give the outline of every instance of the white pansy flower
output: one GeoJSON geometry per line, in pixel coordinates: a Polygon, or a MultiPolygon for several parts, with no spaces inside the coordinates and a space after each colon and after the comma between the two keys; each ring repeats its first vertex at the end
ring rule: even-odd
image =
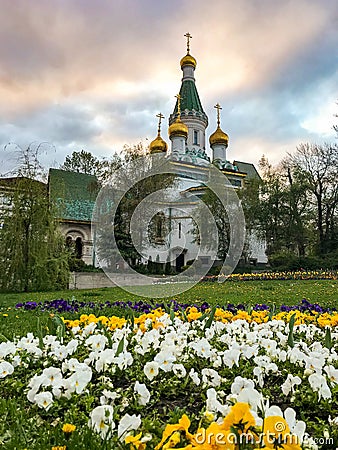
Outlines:
{"type": "Polygon", "coordinates": [[[0,358],[3,359],[7,357],[8,355],[12,355],[15,354],[17,349],[15,344],[12,342],[1,342],[0,345],[0,358]]]}
{"type": "Polygon", "coordinates": [[[115,356],[113,362],[118,366],[120,370],[122,370],[126,368],[131,365],[132,365],[133,361],[133,358],[130,352],[126,351],[122,351],[118,356],[115,356]]]}
{"type": "Polygon", "coordinates": [[[253,375],[257,378],[258,385],[261,387],[265,386],[264,385],[264,372],[262,368],[260,367],[255,367],[253,371],[253,375]]]}
{"type": "Polygon", "coordinates": [[[293,409],[289,407],[284,412],[284,417],[289,426],[291,433],[299,438],[299,441],[302,442],[305,434],[306,426],[305,422],[303,421],[297,421],[296,418],[296,413],[293,409]]]}
{"type": "Polygon", "coordinates": [[[88,424],[90,428],[91,428],[100,435],[103,440],[110,435],[115,426],[113,419],[114,410],[112,406],[108,405],[102,405],[97,407],[91,412],[90,417],[88,424]]]}
{"type": "Polygon", "coordinates": [[[67,380],[71,387],[71,390],[77,392],[75,393],[80,394],[83,392],[87,385],[90,381],[92,377],[92,371],[88,365],[86,370],[82,369],[84,368],[78,370],[71,375],[67,380]]]}
{"type": "Polygon", "coordinates": [[[207,391],[206,409],[208,412],[215,413],[220,413],[222,417],[225,417],[229,411],[230,407],[226,405],[222,405],[217,398],[217,393],[215,389],[210,387],[207,391]]]}
{"type": "Polygon", "coordinates": [[[35,396],[40,388],[41,385],[44,377],[41,375],[34,375],[32,379],[30,381],[28,385],[29,389],[30,388],[27,394],[27,397],[30,402],[34,403],[35,396]]]}
{"type": "Polygon", "coordinates": [[[197,356],[205,358],[209,358],[211,355],[211,346],[207,339],[203,337],[197,341],[192,342],[190,345],[192,349],[194,349],[197,356]]]}
{"type": "Polygon", "coordinates": [[[104,349],[108,341],[107,337],[103,335],[99,334],[95,334],[88,337],[85,342],[85,345],[91,347],[93,351],[94,350],[99,350],[97,351],[104,350],[104,349]]]}
{"type": "Polygon", "coordinates": [[[300,385],[302,381],[300,377],[296,376],[291,375],[293,374],[288,374],[286,381],[282,384],[281,388],[284,395],[288,396],[289,394],[294,392],[294,388],[296,385],[300,385]]]}
{"type": "Polygon", "coordinates": [[[140,405],[145,406],[149,401],[150,397],[150,393],[145,384],[142,384],[137,381],[136,382],[134,387],[134,391],[138,394],[139,398],[138,401],[140,405]]]}
{"type": "Polygon", "coordinates": [[[1,363],[0,361],[0,378],[4,378],[9,375],[10,375],[14,372],[14,368],[12,364],[6,361],[2,361],[1,363]]]}
{"type": "Polygon", "coordinates": [[[155,361],[151,361],[146,363],[143,370],[148,379],[151,381],[158,375],[159,371],[159,364],[155,361]]]}
{"type": "Polygon", "coordinates": [[[197,373],[197,372],[192,368],[189,373],[190,378],[191,378],[195,385],[199,386],[201,381],[197,373]]]}
{"type": "Polygon", "coordinates": [[[207,384],[207,385],[216,387],[220,385],[221,381],[221,377],[219,376],[218,372],[213,369],[209,368],[203,368],[201,374],[202,372],[202,379],[203,383],[207,384]]]}
{"type": "Polygon", "coordinates": [[[35,395],[34,402],[41,408],[45,408],[43,409],[48,410],[51,406],[53,402],[53,397],[52,393],[47,391],[48,392],[42,392],[35,395]]]}
{"type": "Polygon", "coordinates": [[[246,387],[239,392],[237,397],[237,401],[240,402],[246,403],[251,407],[249,408],[255,411],[256,411],[258,407],[262,405],[263,401],[263,397],[261,393],[260,393],[255,389],[251,387],[246,387]]]}
{"type": "Polygon", "coordinates": [[[174,355],[171,353],[167,353],[166,351],[162,351],[156,355],[153,361],[158,363],[159,368],[166,372],[167,372],[171,371],[173,363],[176,359],[174,355]]]}
{"type": "Polygon", "coordinates": [[[331,365],[324,367],[324,371],[325,371],[328,377],[331,384],[333,385],[338,384],[338,369],[335,368],[331,365]]]}
{"type": "Polygon", "coordinates": [[[58,386],[62,384],[62,374],[60,368],[50,367],[45,369],[44,368],[42,375],[43,379],[41,384],[45,387],[50,386],[58,386]]]}
{"type": "Polygon", "coordinates": [[[254,388],[254,384],[253,380],[241,377],[242,376],[236,376],[231,386],[231,393],[235,394],[239,394],[244,388],[254,388]]]}
{"type": "Polygon", "coordinates": [[[184,378],[186,375],[186,370],[183,364],[173,364],[172,369],[175,375],[179,378],[184,378]]]}
{"type": "Polygon", "coordinates": [[[319,400],[322,398],[325,400],[331,398],[331,391],[327,383],[326,379],[323,375],[316,373],[314,373],[310,375],[308,379],[311,387],[315,392],[318,392],[318,396],[319,400]]]}
{"type": "Polygon", "coordinates": [[[223,359],[224,363],[227,367],[232,368],[234,364],[235,365],[238,366],[239,364],[239,358],[241,354],[241,351],[238,349],[230,349],[232,350],[227,350],[224,352],[223,359]]]}
{"type": "Polygon", "coordinates": [[[137,430],[140,426],[141,424],[141,420],[140,416],[136,416],[135,414],[131,416],[129,414],[125,414],[121,419],[118,426],[118,436],[120,440],[123,440],[129,432],[133,430],[137,430]]]}

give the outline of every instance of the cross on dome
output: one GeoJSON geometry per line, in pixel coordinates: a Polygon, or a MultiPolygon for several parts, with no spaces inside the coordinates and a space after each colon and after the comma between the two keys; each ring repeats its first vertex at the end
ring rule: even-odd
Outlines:
{"type": "Polygon", "coordinates": [[[181,114],[181,100],[182,96],[179,94],[175,95],[175,96],[177,99],[177,106],[178,118],[180,118],[181,114]]]}
{"type": "Polygon", "coordinates": [[[222,110],[222,108],[219,104],[218,102],[214,107],[216,110],[217,108],[217,124],[219,128],[220,126],[220,110],[222,110]]]}
{"type": "Polygon", "coordinates": [[[187,54],[189,54],[190,50],[190,39],[192,39],[192,37],[189,32],[184,35],[187,39],[187,54]]]}
{"type": "Polygon", "coordinates": [[[160,135],[161,127],[161,123],[162,119],[166,118],[162,115],[161,111],[160,113],[157,114],[156,117],[159,118],[158,125],[158,135],[160,135]]]}

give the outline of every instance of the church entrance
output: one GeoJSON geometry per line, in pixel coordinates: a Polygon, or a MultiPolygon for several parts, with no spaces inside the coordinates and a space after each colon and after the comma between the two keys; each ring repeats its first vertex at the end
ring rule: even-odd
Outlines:
{"type": "Polygon", "coordinates": [[[182,267],[183,267],[185,263],[184,259],[184,253],[183,253],[176,255],[176,271],[179,272],[180,272],[182,267]]]}

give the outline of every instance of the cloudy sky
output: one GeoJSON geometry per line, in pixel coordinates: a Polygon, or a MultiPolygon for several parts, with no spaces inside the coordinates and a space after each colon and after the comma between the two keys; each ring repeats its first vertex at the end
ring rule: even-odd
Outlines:
{"type": "MultiPolygon", "coordinates": [[[[44,142],[41,158],[44,163],[56,166],[64,161],[65,155],[84,149],[102,157],[121,151],[123,146],[143,142],[146,146],[156,135],[157,113],[162,112],[167,119],[172,110],[181,81],[180,58],[185,55],[186,43],[183,35],[188,31],[192,34],[191,53],[197,60],[196,83],[204,109],[209,117],[208,136],[215,130],[216,118],[213,106],[218,102],[222,105],[222,127],[230,136],[228,158],[257,163],[263,153],[274,163],[302,142],[327,142],[336,139],[332,127],[338,120],[334,116],[338,111],[338,6],[337,0],[113,0],[0,0],[0,174],[14,164],[16,144],[22,148],[44,142]]],[[[161,135],[168,141],[166,121],[161,135]]]]}

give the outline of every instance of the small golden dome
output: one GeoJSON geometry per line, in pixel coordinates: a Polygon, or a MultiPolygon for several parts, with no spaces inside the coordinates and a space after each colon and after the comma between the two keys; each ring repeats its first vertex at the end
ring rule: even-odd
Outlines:
{"type": "Polygon", "coordinates": [[[197,63],[195,58],[188,53],[188,54],[183,57],[180,62],[181,68],[184,66],[191,65],[195,68],[196,68],[197,63]]]}
{"type": "Polygon", "coordinates": [[[174,136],[182,136],[186,138],[187,138],[188,134],[188,127],[178,118],[177,118],[174,123],[171,124],[169,128],[168,133],[170,138],[174,136]]]}
{"type": "Polygon", "coordinates": [[[168,151],[167,150],[167,143],[164,141],[160,135],[159,133],[156,138],[150,143],[149,150],[150,154],[160,153],[168,151]]]}
{"type": "Polygon", "coordinates": [[[214,133],[210,136],[209,140],[210,146],[217,144],[228,146],[228,144],[229,138],[227,134],[223,132],[219,126],[218,127],[214,133]]]}

